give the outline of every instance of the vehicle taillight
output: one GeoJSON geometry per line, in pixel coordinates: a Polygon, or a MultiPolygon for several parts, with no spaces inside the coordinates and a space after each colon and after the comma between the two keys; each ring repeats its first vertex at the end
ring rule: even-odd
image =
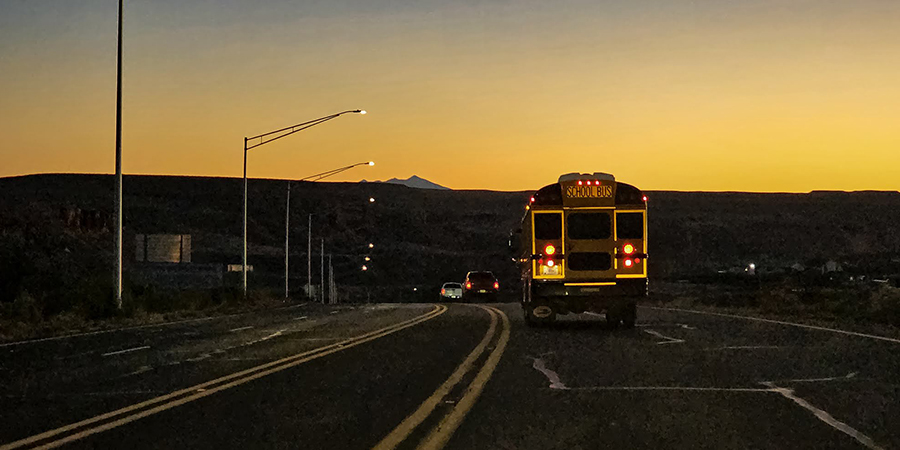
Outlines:
{"type": "Polygon", "coordinates": [[[555,248],[552,244],[548,244],[545,248],[544,250],[544,254],[547,255],[554,255],[555,253],[555,248]]]}
{"type": "Polygon", "coordinates": [[[443,287],[441,290],[441,295],[443,295],[447,292],[446,291],[443,287]]]}
{"type": "Polygon", "coordinates": [[[632,267],[633,263],[634,262],[630,259],[625,259],[624,262],[625,267],[629,268],[632,267]]]}
{"type": "Polygon", "coordinates": [[[498,290],[499,288],[499,284],[500,283],[496,282],[494,284],[494,289],[498,290]]]}
{"type": "Polygon", "coordinates": [[[471,289],[472,287],[472,286],[471,282],[467,282],[466,285],[466,289],[471,289]]]}
{"type": "Polygon", "coordinates": [[[628,255],[634,253],[635,249],[635,247],[631,244],[626,244],[623,248],[623,252],[628,255]]]}

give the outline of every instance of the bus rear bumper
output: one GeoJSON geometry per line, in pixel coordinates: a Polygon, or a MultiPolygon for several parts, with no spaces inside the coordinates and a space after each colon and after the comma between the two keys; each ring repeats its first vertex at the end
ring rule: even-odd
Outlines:
{"type": "Polygon", "coordinates": [[[539,297],[565,297],[575,298],[596,297],[645,297],[648,292],[648,283],[647,278],[634,278],[603,281],[587,282],[534,282],[532,295],[539,297]]]}
{"type": "Polygon", "coordinates": [[[633,310],[638,299],[647,295],[647,278],[586,283],[585,282],[573,283],[554,282],[534,283],[532,287],[531,304],[522,304],[526,310],[537,305],[543,305],[550,306],[556,314],[581,313],[587,311],[597,312],[620,311],[633,310]]]}

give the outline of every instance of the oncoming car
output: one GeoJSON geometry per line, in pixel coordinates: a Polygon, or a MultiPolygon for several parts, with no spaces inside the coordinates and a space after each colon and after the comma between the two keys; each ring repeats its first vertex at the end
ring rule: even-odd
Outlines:
{"type": "Polygon", "coordinates": [[[491,271],[474,271],[468,273],[464,285],[463,298],[470,301],[478,298],[482,298],[491,301],[496,301],[500,286],[498,280],[491,271]]]}
{"type": "Polygon", "coordinates": [[[440,295],[441,300],[458,300],[462,298],[463,292],[462,286],[460,283],[452,282],[448,282],[443,284],[441,288],[440,295]]]}

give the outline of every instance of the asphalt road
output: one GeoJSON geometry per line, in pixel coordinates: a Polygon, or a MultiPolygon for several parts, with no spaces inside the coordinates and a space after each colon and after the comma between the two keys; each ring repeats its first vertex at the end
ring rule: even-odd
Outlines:
{"type": "Polygon", "coordinates": [[[637,329],[609,329],[600,315],[565,316],[554,327],[526,328],[518,305],[386,305],[332,306],[303,305],[235,316],[0,346],[0,444],[0,449],[65,446],[75,448],[309,448],[313,449],[402,448],[495,449],[694,448],[900,448],[900,341],[833,330],[684,311],[641,308],[637,329]]]}

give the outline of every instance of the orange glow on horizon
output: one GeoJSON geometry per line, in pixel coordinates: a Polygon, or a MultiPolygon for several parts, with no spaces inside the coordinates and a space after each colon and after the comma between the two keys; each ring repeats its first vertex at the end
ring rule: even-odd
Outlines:
{"type": "MultiPolygon", "coordinates": [[[[374,7],[352,0],[346,10],[325,4],[295,9],[281,1],[267,0],[253,14],[272,22],[265,27],[246,23],[245,4],[225,12],[211,4],[163,5],[148,2],[126,6],[123,136],[123,164],[126,173],[240,177],[243,138],[341,111],[365,107],[368,114],[348,114],[249,152],[248,175],[254,178],[298,178],[363,161],[376,160],[379,165],[349,170],[327,181],[385,180],[415,175],[454,189],[535,190],[570,172],[606,172],[643,190],[806,192],[813,190],[900,190],[900,83],[900,42],[900,5],[867,0],[851,4],[794,4],[776,8],[764,1],[655,5],[619,0],[599,4],[562,0],[562,6],[550,8],[527,2],[517,6],[489,3],[374,7]]],[[[3,45],[0,115],[0,176],[60,172],[111,173],[113,169],[115,62],[115,12],[75,4],[44,12],[4,3],[0,11],[10,22],[0,34],[3,45]]]]}

